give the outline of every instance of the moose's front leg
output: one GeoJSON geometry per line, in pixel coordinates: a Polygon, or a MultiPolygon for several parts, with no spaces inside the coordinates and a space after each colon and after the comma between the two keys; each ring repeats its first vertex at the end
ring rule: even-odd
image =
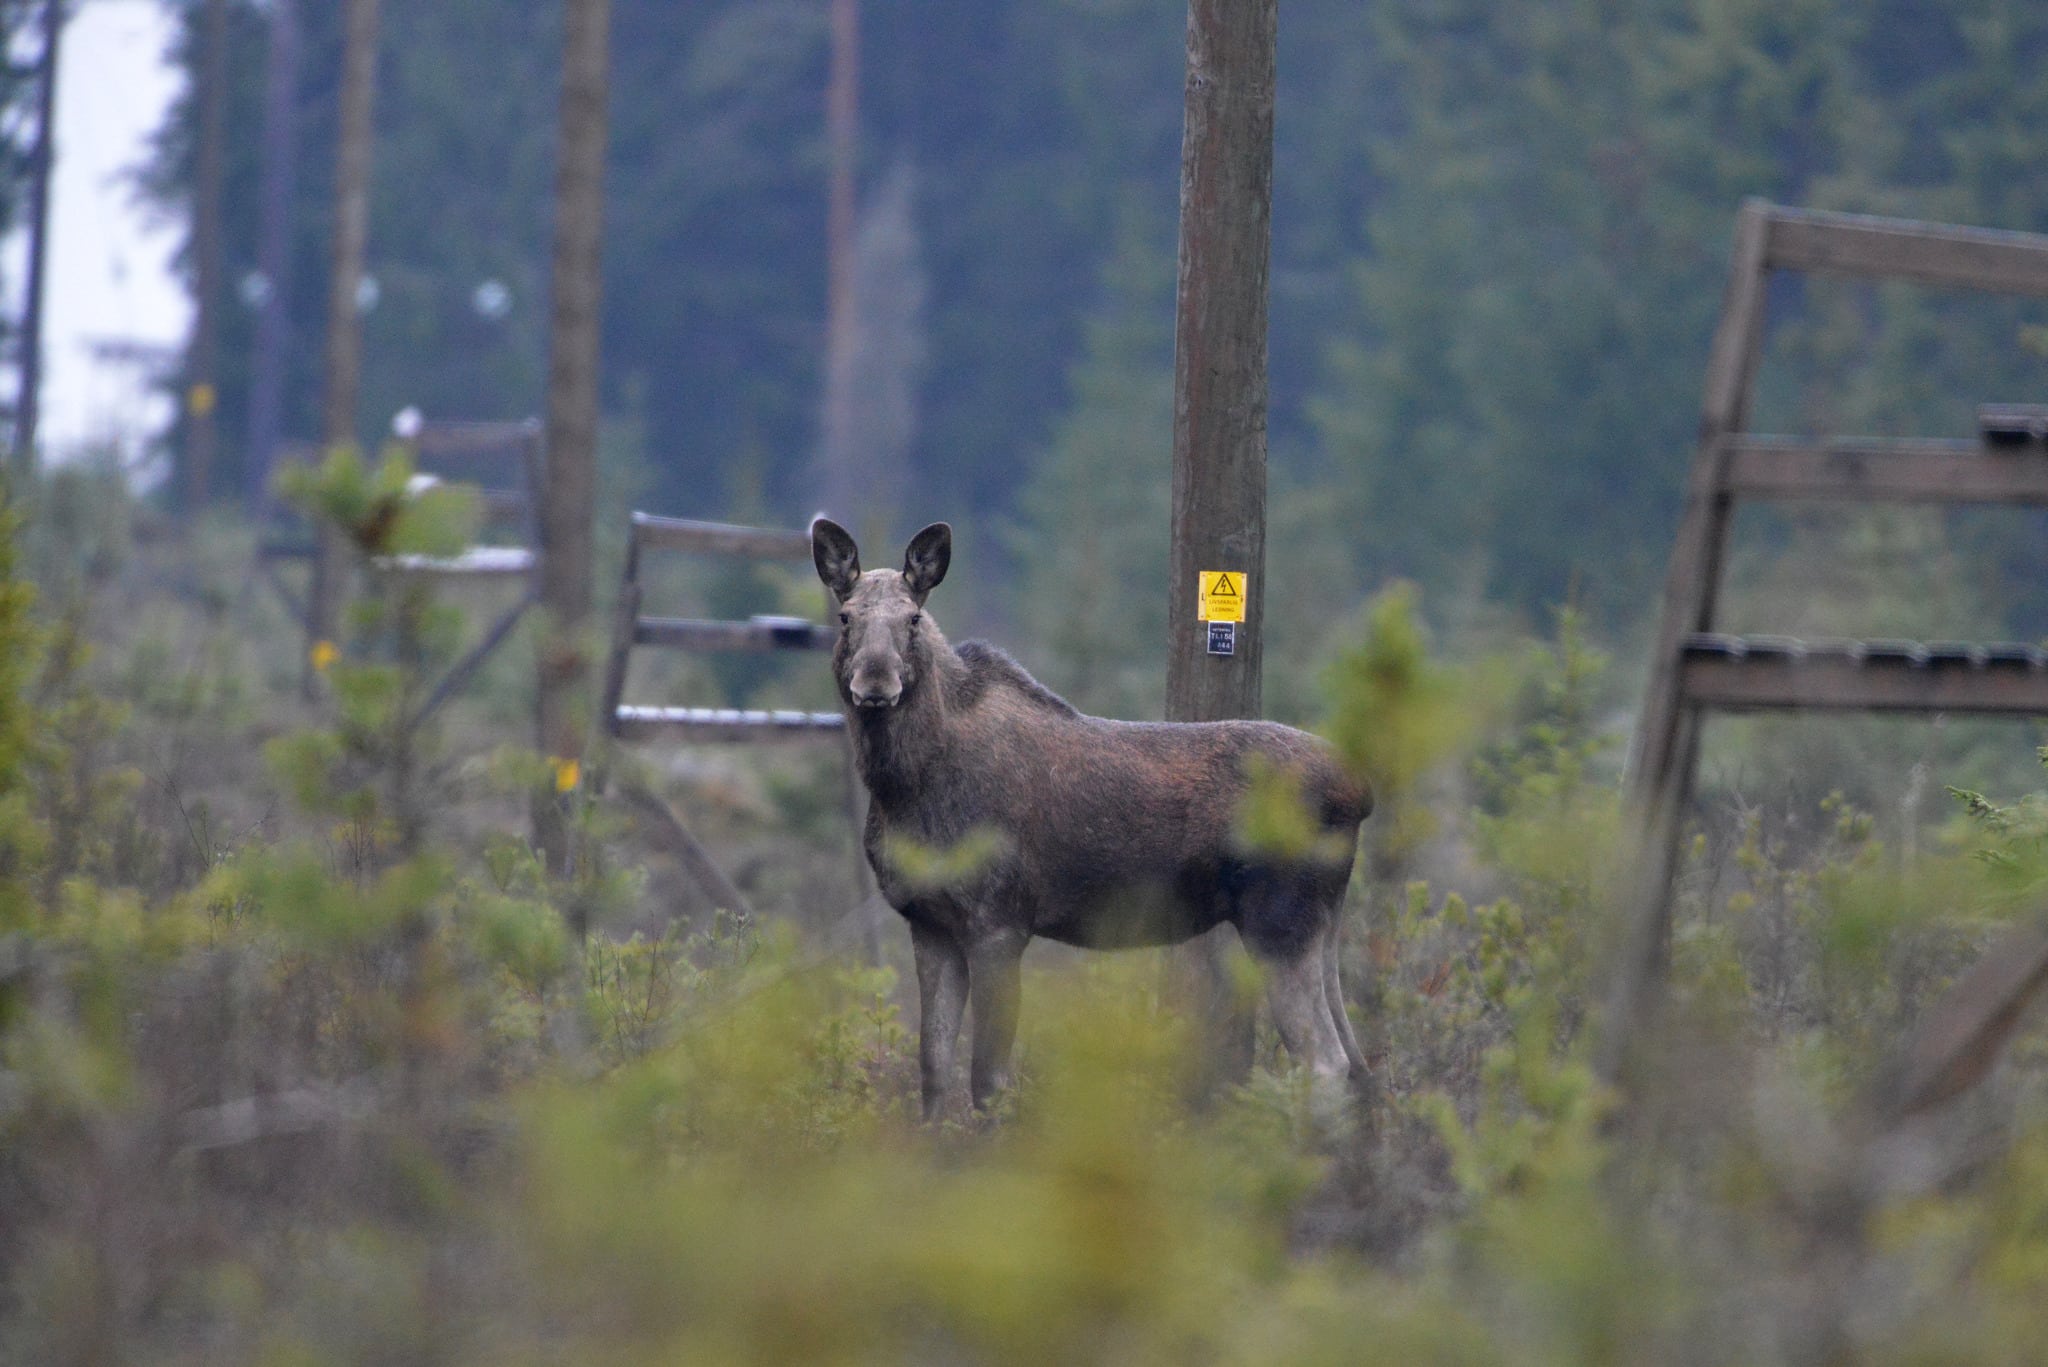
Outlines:
{"type": "Polygon", "coordinates": [[[911,932],[920,999],[920,1028],[919,1051],[923,1117],[926,1122],[936,1121],[943,1110],[946,1090],[952,1073],[954,1050],[968,996],[969,969],[967,957],[952,932],[911,921],[911,932]]]}
{"type": "Polygon", "coordinates": [[[969,982],[974,1014],[971,1079],[971,1098],[976,1111],[985,1110],[991,1101],[1010,1086],[1010,1062],[1018,1021],[1021,957],[1028,937],[1024,932],[1006,929],[985,934],[968,945],[969,982]]]}

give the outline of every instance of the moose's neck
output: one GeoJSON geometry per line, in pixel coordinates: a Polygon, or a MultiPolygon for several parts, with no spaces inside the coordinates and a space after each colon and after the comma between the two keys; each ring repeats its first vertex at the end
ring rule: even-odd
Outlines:
{"type": "Polygon", "coordinates": [[[873,800],[887,808],[909,799],[926,786],[934,771],[947,761],[950,731],[967,682],[968,668],[935,626],[928,625],[919,641],[914,683],[898,706],[880,710],[848,709],[848,724],[859,772],[873,800]]]}

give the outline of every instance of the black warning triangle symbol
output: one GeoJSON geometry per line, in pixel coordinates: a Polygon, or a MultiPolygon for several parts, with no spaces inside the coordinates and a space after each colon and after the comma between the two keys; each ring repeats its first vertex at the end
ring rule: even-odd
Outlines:
{"type": "Polygon", "coordinates": [[[1230,577],[1227,573],[1221,573],[1210,592],[1210,596],[1219,598],[1224,597],[1239,597],[1239,593],[1230,577]]]}

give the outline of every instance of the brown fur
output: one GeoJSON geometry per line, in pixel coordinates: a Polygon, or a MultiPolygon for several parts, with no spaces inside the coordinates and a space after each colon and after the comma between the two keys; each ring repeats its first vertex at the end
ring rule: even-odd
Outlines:
{"type": "Polygon", "coordinates": [[[1015,1019],[1017,958],[1033,936],[1097,948],[1176,944],[1228,920],[1268,971],[1276,1021],[1290,1050],[1321,1074],[1364,1072],[1334,978],[1336,918],[1371,795],[1342,771],[1325,742],[1272,722],[1138,723],[1084,716],[999,650],[979,641],[952,648],[922,605],[950,560],[950,529],[939,523],[912,540],[903,571],[860,571],[852,539],[822,518],[812,530],[819,573],[841,602],[842,629],[832,661],[860,772],[872,799],[864,841],[881,890],[911,925],[924,1007],[921,1045],[927,1114],[939,1109],[964,993],[971,993],[976,1013],[972,1093],[978,1107],[1004,1086],[1015,1019]],[[1262,766],[1288,774],[1328,838],[1329,856],[1288,861],[1244,851],[1235,832],[1252,771],[1262,766]],[[934,887],[901,853],[985,849],[988,854],[934,887]]]}

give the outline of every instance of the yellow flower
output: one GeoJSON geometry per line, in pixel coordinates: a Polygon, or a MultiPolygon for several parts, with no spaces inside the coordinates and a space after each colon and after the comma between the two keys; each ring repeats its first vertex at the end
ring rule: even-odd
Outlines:
{"type": "Polygon", "coordinates": [[[340,656],[339,648],[331,641],[322,639],[316,642],[311,647],[309,653],[310,661],[316,672],[325,673],[340,656]]]}
{"type": "Polygon", "coordinates": [[[557,793],[567,793],[573,791],[580,782],[580,762],[574,758],[558,758],[553,761],[554,782],[557,793]]]}
{"type": "Polygon", "coordinates": [[[201,381],[192,385],[187,392],[187,410],[194,418],[204,418],[210,415],[217,405],[217,389],[209,382],[201,381]]]}

